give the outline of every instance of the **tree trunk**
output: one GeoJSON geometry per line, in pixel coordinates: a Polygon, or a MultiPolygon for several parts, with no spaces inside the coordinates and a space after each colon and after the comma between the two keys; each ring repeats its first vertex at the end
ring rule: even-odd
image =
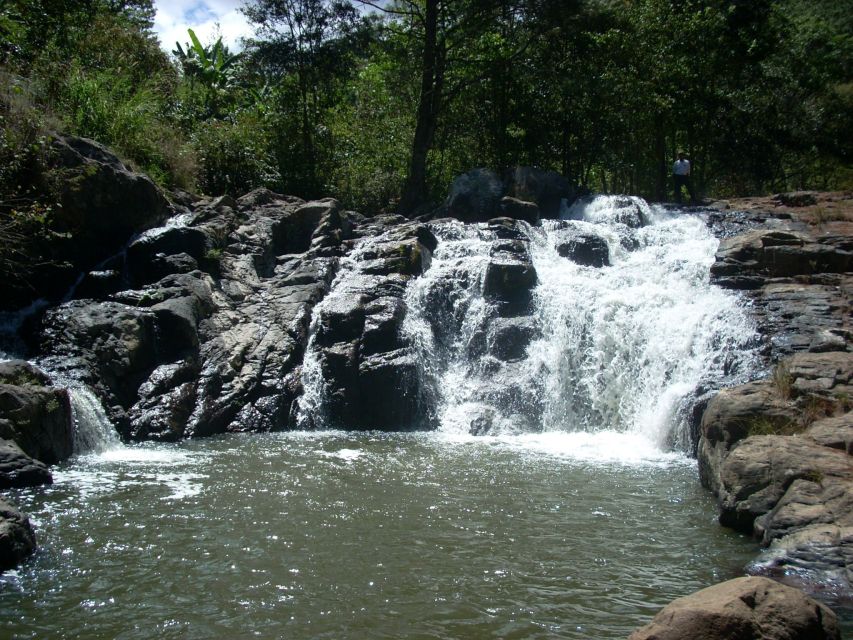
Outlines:
{"type": "Polygon", "coordinates": [[[440,104],[443,79],[443,59],[438,40],[438,0],[426,0],[425,25],[421,85],[416,124],[408,173],[398,211],[405,215],[409,215],[425,202],[427,193],[426,180],[427,158],[433,144],[440,104]]]}
{"type": "Polygon", "coordinates": [[[667,192],[667,178],[668,174],[667,169],[666,146],[666,141],[662,119],[658,117],[655,122],[655,138],[656,142],[655,147],[656,162],[657,166],[656,177],[655,197],[657,201],[662,201],[666,200],[667,192]]]}

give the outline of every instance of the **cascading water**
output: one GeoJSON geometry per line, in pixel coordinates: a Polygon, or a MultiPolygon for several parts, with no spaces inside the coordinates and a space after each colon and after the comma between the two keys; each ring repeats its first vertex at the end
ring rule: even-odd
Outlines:
{"type": "Polygon", "coordinates": [[[99,400],[88,388],[78,385],[68,387],[74,424],[74,430],[73,449],[75,454],[101,453],[108,450],[117,449],[123,446],[114,427],[107,417],[99,400]]]}
{"type": "Polygon", "coordinates": [[[699,385],[719,386],[743,380],[755,364],[753,328],[734,295],[710,284],[708,273],[718,243],[699,218],[654,208],[637,198],[602,196],[564,211],[564,221],[544,221],[538,229],[521,224],[538,277],[530,317],[523,321],[538,333],[521,357],[500,363],[485,350],[471,347],[480,335],[489,339],[498,314],[483,296],[482,285],[493,236],[486,225],[437,224],[433,230],[441,240],[429,271],[411,285],[406,299],[411,313],[405,328],[423,353],[424,368],[437,397],[441,429],[453,433],[483,432],[501,434],[531,431],[560,432],[616,432],[640,437],[658,449],[671,442],[683,450],[691,445],[680,419],[699,385]],[[580,233],[605,240],[611,264],[600,267],[582,266],[558,255],[557,246],[580,233]]]}

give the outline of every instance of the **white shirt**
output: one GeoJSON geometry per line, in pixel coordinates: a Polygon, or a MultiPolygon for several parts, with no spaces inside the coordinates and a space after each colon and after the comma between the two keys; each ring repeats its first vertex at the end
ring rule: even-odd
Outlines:
{"type": "Polygon", "coordinates": [[[686,176],[690,175],[690,161],[685,159],[684,160],[678,159],[673,165],[673,174],[676,175],[686,176]]]}

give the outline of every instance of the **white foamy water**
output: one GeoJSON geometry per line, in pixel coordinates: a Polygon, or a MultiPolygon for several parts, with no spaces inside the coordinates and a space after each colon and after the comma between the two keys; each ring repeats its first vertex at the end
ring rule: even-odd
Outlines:
{"type": "Polygon", "coordinates": [[[434,230],[440,241],[429,272],[411,284],[407,297],[410,312],[405,328],[423,354],[424,374],[432,381],[442,432],[460,434],[485,430],[492,434],[514,436],[534,447],[554,447],[581,459],[657,460],[668,443],[685,450],[690,446],[683,419],[697,385],[731,383],[746,376],[756,362],[752,349],[755,331],[735,295],[710,284],[708,271],[719,243],[698,217],[665,213],[636,198],[602,196],[564,212],[569,221],[543,221],[541,228],[521,225],[530,242],[530,251],[539,281],[534,293],[533,316],[537,334],[520,360],[502,363],[474,344],[485,332],[487,341],[497,313],[482,296],[482,284],[493,238],[485,225],[439,224],[434,230]],[[609,248],[610,265],[598,268],[579,265],[559,255],[556,246],[578,233],[599,236],[609,248]],[[578,434],[568,439],[544,434],[567,433],[578,434]],[[640,220],[645,226],[632,228],[640,220]]]}
{"type": "Polygon", "coordinates": [[[73,449],[75,454],[99,453],[124,448],[115,429],[109,420],[98,398],[87,388],[81,385],[73,385],[68,387],[74,425],[74,434],[73,449]]]}

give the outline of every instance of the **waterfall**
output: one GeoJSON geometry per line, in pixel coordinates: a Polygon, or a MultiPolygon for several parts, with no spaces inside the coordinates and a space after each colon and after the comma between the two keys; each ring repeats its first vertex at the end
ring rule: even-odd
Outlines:
{"type": "Polygon", "coordinates": [[[76,385],[68,387],[71,404],[74,428],[73,443],[74,454],[101,453],[106,451],[123,447],[114,427],[107,417],[99,400],[89,389],[83,386],[76,385]]]}
{"type": "Polygon", "coordinates": [[[742,381],[757,364],[755,330],[735,295],[709,283],[709,271],[718,243],[699,217],[651,207],[639,198],[601,196],[563,211],[563,221],[544,221],[539,228],[521,224],[538,277],[530,316],[522,321],[536,330],[522,357],[501,361],[482,348],[502,321],[482,294],[482,283],[493,238],[487,226],[440,222],[432,229],[440,240],[429,271],[411,284],[406,296],[410,314],[404,328],[421,351],[425,375],[434,391],[442,430],[453,433],[612,432],[640,436],[659,448],[670,442],[688,450],[690,437],[683,429],[685,408],[698,386],[717,387],[742,381]],[[579,233],[606,241],[610,264],[601,267],[581,266],[558,254],[559,243],[579,233]]]}

